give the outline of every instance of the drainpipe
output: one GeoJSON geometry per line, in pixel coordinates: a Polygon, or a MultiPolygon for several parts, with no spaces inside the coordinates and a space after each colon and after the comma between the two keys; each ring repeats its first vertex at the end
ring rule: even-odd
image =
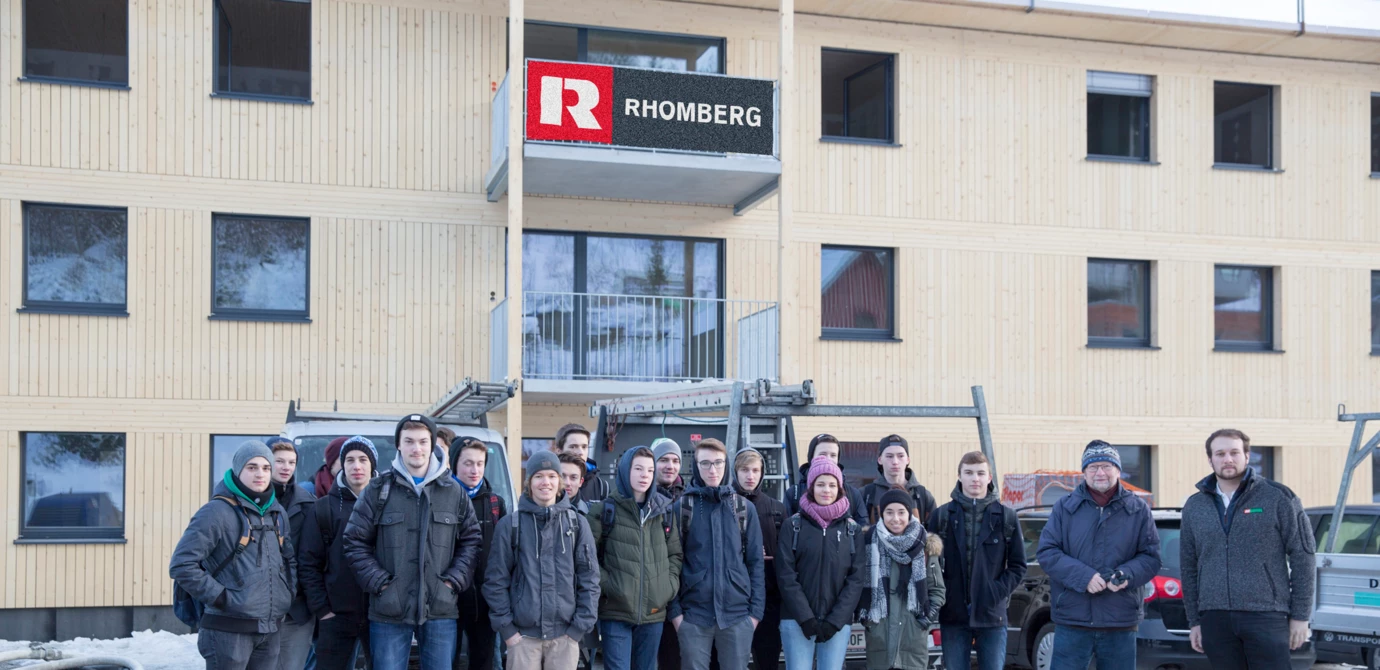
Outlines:
{"type": "Polygon", "coordinates": [[[1295,34],[1295,38],[1304,35],[1306,31],[1305,12],[1305,0],[1297,0],[1297,12],[1299,29],[1295,34]]]}
{"type": "MultiPolygon", "coordinates": [[[[1035,9],[1035,0],[1030,0],[1029,4],[1024,13],[1032,13],[1035,9]]],[[[1302,2],[1302,0],[1299,1],[1302,2]]]]}

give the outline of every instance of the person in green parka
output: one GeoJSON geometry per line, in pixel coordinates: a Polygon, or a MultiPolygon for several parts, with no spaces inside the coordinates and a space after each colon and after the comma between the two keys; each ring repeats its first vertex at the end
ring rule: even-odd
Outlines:
{"type": "Polygon", "coordinates": [[[601,595],[599,605],[599,620],[605,669],[610,670],[655,670],[668,605],[678,592],[683,555],[679,532],[669,498],[653,488],[656,464],[653,453],[647,446],[637,446],[627,450],[619,460],[616,491],[603,500],[592,504],[587,516],[592,535],[596,539],[601,569],[601,595]]]}
{"type": "Polygon", "coordinates": [[[945,601],[946,591],[940,561],[942,542],[937,535],[928,533],[915,515],[915,499],[904,490],[892,489],[881,497],[881,521],[864,535],[865,549],[856,559],[862,562],[866,585],[859,603],[859,618],[866,628],[866,663],[868,670],[923,669],[929,665],[930,629],[937,625],[939,612],[945,601]]]}

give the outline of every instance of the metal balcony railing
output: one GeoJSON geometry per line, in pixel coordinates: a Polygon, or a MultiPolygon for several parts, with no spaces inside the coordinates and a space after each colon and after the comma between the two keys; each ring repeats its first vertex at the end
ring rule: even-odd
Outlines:
{"type": "MultiPolygon", "coordinates": [[[[648,381],[653,382],[777,378],[778,310],[777,302],[683,297],[569,293],[528,291],[523,295],[522,372],[527,379],[648,381]]],[[[506,363],[506,310],[510,308],[506,299],[492,310],[491,375],[500,380],[506,363]]]]}

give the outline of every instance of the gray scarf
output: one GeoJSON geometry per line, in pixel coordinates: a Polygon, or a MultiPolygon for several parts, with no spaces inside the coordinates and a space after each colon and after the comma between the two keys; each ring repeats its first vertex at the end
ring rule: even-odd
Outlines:
{"type": "Polygon", "coordinates": [[[912,519],[905,532],[900,535],[892,535],[882,522],[874,526],[873,542],[868,546],[868,574],[870,582],[871,608],[862,612],[862,618],[874,624],[885,620],[888,616],[889,588],[893,564],[911,566],[910,580],[907,585],[907,610],[914,615],[925,611],[920,596],[928,597],[928,593],[922,594],[918,593],[917,585],[926,579],[925,533],[918,520],[912,519]],[[918,542],[921,548],[918,559],[913,561],[909,552],[916,547],[918,542]]]}

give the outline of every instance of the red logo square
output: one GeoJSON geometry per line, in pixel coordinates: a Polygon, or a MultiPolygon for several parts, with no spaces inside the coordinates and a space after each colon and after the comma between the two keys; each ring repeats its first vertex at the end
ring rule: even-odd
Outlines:
{"type": "Polygon", "coordinates": [[[613,98],[613,68],[609,66],[543,61],[529,61],[527,65],[526,100],[526,138],[533,140],[578,141],[610,144],[612,140],[613,98]]]}

